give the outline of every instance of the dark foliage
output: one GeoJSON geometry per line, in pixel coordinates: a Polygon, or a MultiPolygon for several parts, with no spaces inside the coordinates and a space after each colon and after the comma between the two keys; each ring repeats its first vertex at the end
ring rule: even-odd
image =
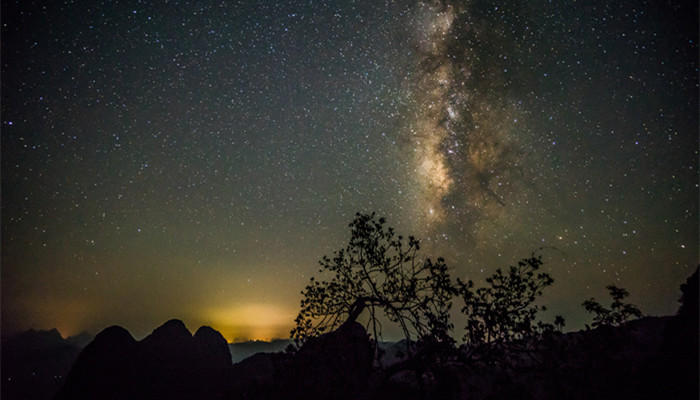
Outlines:
{"type": "MultiPolygon", "coordinates": [[[[505,274],[500,268],[490,277],[486,279],[487,286],[475,289],[472,281],[464,282],[458,279],[458,291],[464,301],[463,311],[468,318],[464,340],[471,351],[470,356],[479,359],[491,359],[505,356],[518,357],[529,351],[533,340],[543,333],[555,331],[554,325],[536,321],[537,313],[547,307],[536,304],[536,300],[543,294],[544,289],[552,284],[553,280],[549,274],[539,271],[542,264],[541,256],[533,255],[529,258],[519,261],[516,266],[511,266],[505,274]]],[[[560,331],[564,326],[564,318],[558,315],[554,321],[560,331]]]]}
{"type": "Polygon", "coordinates": [[[628,291],[613,285],[606,286],[613,300],[610,308],[606,308],[592,298],[583,302],[584,308],[590,313],[594,314],[592,327],[607,326],[619,327],[634,317],[639,318],[642,316],[642,312],[634,305],[630,303],[624,303],[622,300],[629,295],[628,291]]]}
{"type": "Polygon", "coordinates": [[[420,247],[419,240],[411,236],[407,238],[395,234],[394,229],[385,227],[385,218],[376,218],[374,214],[358,214],[350,225],[351,235],[348,246],[335,252],[332,258],[322,257],[320,273],[330,275],[329,279],[317,280],[314,277],[302,293],[301,309],[296,319],[296,326],[290,334],[300,344],[322,333],[331,331],[347,322],[354,322],[366,312],[368,326],[376,341],[381,335],[381,316],[400,326],[408,342],[428,336],[448,341],[448,332],[452,327],[449,321],[449,312],[454,291],[444,260],[440,257],[435,262],[418,254],[420,247]]]}

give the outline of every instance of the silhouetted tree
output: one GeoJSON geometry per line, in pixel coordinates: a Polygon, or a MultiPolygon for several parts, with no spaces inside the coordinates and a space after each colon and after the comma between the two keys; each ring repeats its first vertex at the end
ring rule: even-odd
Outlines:
{"type": "MultiPolygon", "coordinates": [[[[543,290],[552,284],[553,280],[548,273],[538,271],[542,263],[541,256],[533,255],[529,258],[519,261],[517,266],[511,266],[507,273],[498,268],[494,275],[486,279],[487,286],[475,289],[472,280],[464,282],[458,279],[458,289],[465,305],[462,310],[468,317],[464,339],[471,348],[479,351],[480,357],[485,357],[493,354],[492,350],[521,351],[525,339],[530,339],[542,333],[554,330],[554,325],[541,322],[535,323],[537,312],[546,310],[545,306],[535,304],[536,299],[543,294],[543,290]]],[[[564,318],[557,316],[554,323],[562,330],[564,323],[564,318]]]]}
{"type": "Polygon", "coordinates": [[[563,329],[563,328],[565,325],[565,320],[561,315],[557,315],[555,318],[554,324],[559,332],[562,333],[563,329]]]}
{"type": "Polygon", "coordinates": [[[628,303],[623,303],[623,299],[629,295],[628,291],[614,285],[610,285],[606,287],[610,293],[613,301],[609,309],[603,306],[593,298],[583,302],[583,307],[590,313],[594,314],[594,319],[592,325],[595,328],[599,326],[610,326],[617,327],[628,321],[633,317],[640,318],[643,314],[635,305],[628,303]]]}
{"type": "Polygon", "coordinates": [[[324,256],[320,262],[322,274],[330,274],[330,279],[317,280],[312,277],[310,283],[302,292],[301,309],[295,321],[297,326],[291,331],[292,338],[299,344],[312,337],[335,329],[344,323],[356,321],[364,312],[368,317],[367,323],[376,341],[381,334],[380,318],[382,314],[390,321],[400,326],[409,344],[416,339],[428,337],[444,340],[449,338],[447,333],[452,327],[449,321],[449,312],[454,291],[446,265],[441,257],[434,262],[419,255],[419,240],[410,235],[407,239],[396,235],[394,229],[385,227],[386,219],[375,218],[375,214],[362,214],[358,213],[350,225],[352,235],[346,248],[334,252],[332,259],[324,256]]]}

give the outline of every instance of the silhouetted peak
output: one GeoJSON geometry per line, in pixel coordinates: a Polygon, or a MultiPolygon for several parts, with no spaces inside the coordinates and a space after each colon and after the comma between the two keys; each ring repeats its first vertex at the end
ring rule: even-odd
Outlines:
{"type": "Polygon", "coordinates": [[[198,358],[221,367],[228,367],[232,366],[232,360],[229,346],[227,342],[221,334],[221,333],[208,326],[203,326],[198,329],[193,338],[195,351],[198,358]]]}
{"type": "Polygon", "coordinates": [[[212,328],[208,326],[201,326],[194,335],[194,339],[197,341],[205,341],[222,340],[226,343],[224,338],[219,332],[212,328]]]}
{"type": "Polygon", "coordinates": [[[61,335],[57,329],[53,327],[53,329],[46,331],[37,331],[38,336],[39,335],[46,335],[46,337],[54,339],[63,339],[61,335]]]}
{"type": "Polygon", "coordinates": [[[170,320],[153,331],[148,337],[137,343],[124,328],[116,326],[105,329],[84,350],[78,358],[57,400],[94,398],[107,399],[141,398],[146,399],[214,399],[223,397],[227,377],[232,365],[228,344],[220,333],[209,327],[201,327],[193,337],[181,320],[170,320]]]}
{"type": "Polygon", "coordinates": [[[38,337],[44,339],[62,339],[62,337],[57,329],[55,328],[49,330],[38,330],[30,329],[26,331],[19,334],[18,336],[33,337],[38,337]]]}
{"type": "Polygon", "coordinates": [[[370,344],[366,329],[359,323],[355,321],[343,324],[338,329],[315,338],[310,339],[300,350],[301,353],[312,352],[340,351],[344,352],[351,346],[358,345],[363,349],[370,344]]]}
{"type": "Polygon", "coordinates": [[[131,334],[124,328],[120,326],[115,325],[107,328],[100,332],[88,346],[89,347],[102,346],[102,345],[114,347],[128,346],[134,344],[135,340],[131,334]]]}
{"type": "Polygon", "coordinates": [[[192,340],[192,335],[181,320],[172,319],[155,329],[150,335],[143,339],[142,343],[147,345],[153,343],[167,343],[174,346],[187,344],[192,340]]]}
{"type": "Polygon", "coordinates": [[[186,332],[191,335],[184,322],[178,319],[171,319],[156,329],[154,332],[159,330],[174,331],[186,332]]]}
{"type": "Polygon", "coordinates": [[[193,338],[196,345],[206,348],[224,348],[228,351],[228,344],[224,337],[221,334],[221,333],[212,328],[208,326],[203,326],[198,329],[193,338]]]}
{"type": "Polygon", "coordinates": [[[133,351],[136,341],[133,337],[127,330],[120,326],[115,325],[107,328],[102,331],[95,337],[93,341],[88,344],[80,354],[78,360],[79,363],[86,363],[90,365],[93,363],[101,363],[107,360],[114,360],[124,356],[125,353],[133,351]]]}
{"type": "Polygon", "coordinates": [[[100,332],[91,343],[86,346],[80,354],[72,368],[63,387],[55,399],[83,399],[92,398],[109,399],[134,398],[129,386],[133,381],[132,373],[137,365],[134,361],[136,346],[136,341],[127,330],[119,326],[111,326],[100,332]]]}
{"type": "Polygon", "coordinates": [[[36,349],[34,350],[53,348],[66,345],[67,343],[56,329],[46,330],[38,330],[31,329],[20,333],[10,340],[13,345],[22,347],[36,349]]]}

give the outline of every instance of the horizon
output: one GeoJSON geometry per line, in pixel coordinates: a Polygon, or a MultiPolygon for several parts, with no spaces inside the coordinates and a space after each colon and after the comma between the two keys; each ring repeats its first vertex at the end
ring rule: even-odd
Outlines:
{"type": "MultiPolygon", "coordinates": [[[[256,343],[271,343],[279,341],[286,341],[293,342],[293,339],[288,335],[284,337],[250,338],[242,337],[238,337],[231,339],[214,326],[207,324],[199,325],[196,329],[192,330],[186,322],[178,318],[171,318],[153,327],[152,332],[135,334],[127,327],[116,324],[106,326],[96,332],[92,332],[85,330],[70,335],[62,333],[58,328],[40,328],[42,329],[30,328],[19,331],[11,332],[7,335],[3,334],[3,340],[10,339],[20,334],[32,331],[37,332],[46,332],[57,331],[62,339],[67,340],[82,335],[89,335],[92,339],[104,330],[112,326],[119,326],[127,330],[135,340],[140,341],[150,335],[153,331],[169,321],[174,320],[180,320],[193,337],[197,330],[203,327],[209,327],[220,333],[229,345],[233,344],[256,343]]],[[[633,319],[629,322],[639,319],[650,318],[666,318],[676,316],[676,312],[666,315],[651,315],[645,314],[638,318],[633,319]]],[[[402,335],[389,338],[380,337],[380,342],[385,343],[396,343],[405,339],[402,335]]],[[[565,326],[562,332],[566,334],[579,332],[588,330],[585,326],[578,329],[569,328],[565,326]]],[[[451,336],[457,340],[457,343],[466,343],[460,338],[464,332],[458,332],[458,329],[454,329],[451,336]]]]}

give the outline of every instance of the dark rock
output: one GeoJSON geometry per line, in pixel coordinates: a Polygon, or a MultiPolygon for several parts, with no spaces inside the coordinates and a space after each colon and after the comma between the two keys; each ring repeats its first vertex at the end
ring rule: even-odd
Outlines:
{"type": "Polygon", "coordinates": [[[365,397],[369,378],[372,372],[373,354],[373,347],[363,326],[358,323],[354,322],[349,324],[345,324],[335,331],[310,340],[299,350],[290,364],[285,392],[289,394],[288,398],[292,399],[313,398],[356,399],[365,397]]]}
{"type": "Polygon", "coordinates": [[[288,400],[307,399],[358,399],[369,398],[368,384],[373,372],[373,347],[364,328],[358,323],[345,324],[335,331],[310,339],[295,354],[283,353],[260,353],[246,359],[234,366],[230,389],[227,399],[231,400],[244,399],[284,399],[288,400]]]}

